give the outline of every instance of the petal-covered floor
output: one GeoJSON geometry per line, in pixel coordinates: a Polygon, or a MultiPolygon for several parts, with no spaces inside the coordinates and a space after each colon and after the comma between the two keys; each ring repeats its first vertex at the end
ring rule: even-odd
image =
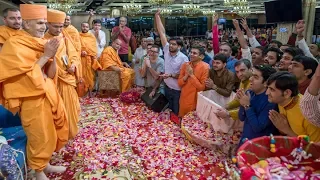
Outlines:
{"type": "Polygon", "coordinates": [[[169,112],[155,113],[148,109],[143,103],[127,104],[123,103],[117,98],[114,99],[108,98],[101,99],[97,98],[83,98],[81,101],[82,112],[79,124],[80,130],[76,138],[68,144],[65,150],[54,155],[52,162],[54,164],[63,165],[69,167],[65,173],[49,177],[52,179],[129,179],[221,179],[224,177],[228,177],[223,166],[226,162],[231,163],[229,158],[224,154],[220,152],[207,149],[190,143],[178,127],[169,120],[169,112]]]}

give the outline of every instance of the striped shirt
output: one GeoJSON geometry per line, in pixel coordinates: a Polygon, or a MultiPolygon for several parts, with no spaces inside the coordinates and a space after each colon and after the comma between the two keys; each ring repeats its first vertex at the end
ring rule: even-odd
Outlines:
{"type": "Polygon", "coordinates": [[[309,93],[308,88],[305,92],[301,101],[300,104],[301,111],[307,120],[309,120],[309,122],[318,127],[320,127],[320,100],[319,102],[320,95],[320,91],[317,96],[314,96],[309,93]]]}

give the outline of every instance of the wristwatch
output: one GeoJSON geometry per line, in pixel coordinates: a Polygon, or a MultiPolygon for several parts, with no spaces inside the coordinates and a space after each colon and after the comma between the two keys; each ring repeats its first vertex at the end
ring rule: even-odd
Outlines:
{"type": "Polygon", "coordinates": [[[246,109],[250,108],[250,105],[245,105],[244,108],[246,109]]]}

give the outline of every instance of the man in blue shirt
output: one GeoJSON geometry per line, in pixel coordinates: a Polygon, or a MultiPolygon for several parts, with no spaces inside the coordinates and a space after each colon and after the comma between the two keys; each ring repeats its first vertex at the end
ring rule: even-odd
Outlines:
{"type": "Polygon", "coordinates": [[[253,72],[250,78],[250,83],[249,90],[246,92],[241,89],[237,91],[237,96],[241,105],[239,112],[239,119],[244,122],[243,131],[239,146],[242,145],[245,139],[252,139],[263,136],[267,136],[271,134],[278,134],[278,131],[269,118],[269,111],[273,109],[277,109],[277,105],[269,102],[266,93],[267,88],[266,87],[266,82],[269,77],[277,71],[268,65],[257,65],[253,67],[253,72]]]}
{"type": "Polygon", "coordinates": [[[231,56],[232,54],[232,48],[230,44],[226,43],[221,43],[220,47],[219,48],[219,53],[221,53],[228,57],[227,62],[226,68],[234,73],[235,73],[235,69],[234,65],[237,61],[237,59],[236,59],[231,56]]]}

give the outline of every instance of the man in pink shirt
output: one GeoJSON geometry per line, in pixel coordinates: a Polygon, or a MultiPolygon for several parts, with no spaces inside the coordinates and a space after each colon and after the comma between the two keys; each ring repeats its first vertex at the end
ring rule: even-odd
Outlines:
{"type": "Polygon", "coordinates": [[[119,26],[114,27],[112,30],[112,39],[120,39],[122,43],[120,48],[118,51],[119,56],[123,63],[124,62],[128,62],[128,50],[129,44],[131,37],[132,33],[130,28],[126,26],[127,22],[127,21],[126,17],[120,17],[119,22],[119,26]]]}

